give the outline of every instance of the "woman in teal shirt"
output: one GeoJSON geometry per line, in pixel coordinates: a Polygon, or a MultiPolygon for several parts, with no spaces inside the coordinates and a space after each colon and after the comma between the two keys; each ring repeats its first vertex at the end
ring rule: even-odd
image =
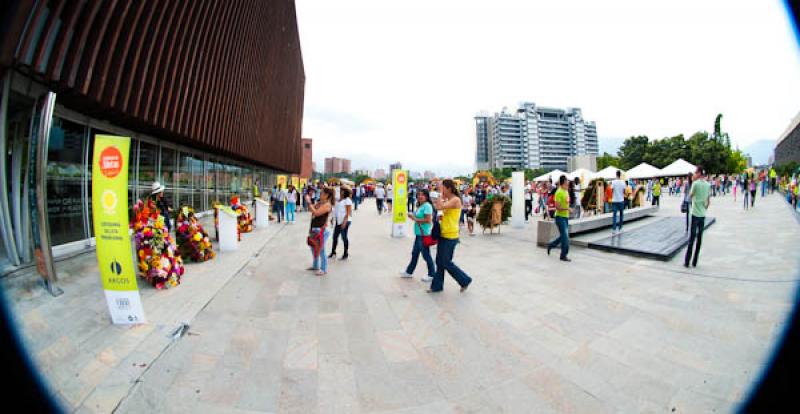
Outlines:
{"type": "Polygon", "coordinates": [[[414,222],[415,241],[413,247],[411,260],[405,271],[401,273],[401,277],[411,278],[416,267],[420,253],[427,264],[428,272],[427,276],[420,279],[424,282],[431,282],[435,273],[435,266],[430,251],[430,247],[423,245],[423,236],[430,236],[433,224],[433,208],[430,202],[430,192],[426,189],[419,189],[417,192],[417,198],[418,206],[415,214],[407,216],[414,222]]]}

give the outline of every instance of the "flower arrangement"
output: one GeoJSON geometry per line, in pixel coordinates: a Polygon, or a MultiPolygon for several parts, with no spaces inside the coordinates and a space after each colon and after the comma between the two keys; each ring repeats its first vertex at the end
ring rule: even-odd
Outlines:
{"type": "Polygon", "coordinates": [[[191,260],[197,262],[209,260],[214,258],[215,254],[212,248],[211,241],[209,237],[195,216],[194,211],[191,207],[185,206],[179,211],[176,222],[176,235],[178,250],[183,260],[191,260]]]}
{"type": "Polygon", "coordinates": [[[176,256],[176,247],[169,232],[165,231],[164,218],[159,212],[153,200],[149,198],[146,203],[139,200],[134,207],[134,220],[131,226],[135,233],[138,267],[140,274],[157,289],[170,288],[178,285],[184,272],[183,262],[180,256],[176,256]]]}
{"type": "Polygon", "coordinates": [[[245,233],[253,231],[253,219],[248,209],[244,204],[240,203],[240,200],[238,196],[233,196],[231,199],[231,208],[236,212],[238,216],[238,220],[239,240],[241,240],[241,233],[245,233]]]}
{"type": "Polygon", "coordinates": [[[511,215],[511,199],[501,194],[495,194],[491,200],[486,200],[481,204],[480,209],[476,218],[477,222],[485,229],[487,228],[491,229],[502,223],[507,221],[511,215]],[[494,223],[492,222],[491,211],[494,204],[502,204],[501,213],[501,217],[498,217],[499,221],[494,223]]]}

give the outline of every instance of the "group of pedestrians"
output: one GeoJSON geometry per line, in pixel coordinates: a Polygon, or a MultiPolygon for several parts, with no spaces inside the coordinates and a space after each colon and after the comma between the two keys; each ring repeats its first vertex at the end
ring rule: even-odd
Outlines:
{"type": "Polygon", "coordinates": [[[441,188],[441,197],[432,198],[430,190],[423,188],[416,189],[417,204],[415,213],[407,215],[413,223],[415,238],[411,254],[411,259],[405,271],[401,272],[401,277],[412,278],[417,265],[420,254],[427,265],[427,275],[420,280],[431,283],[428,292],[435,293],[443,290],[445,272],[449,273],[461,288],[462,292],[466,290],[473,280],[452,261],[459,238],[460,227],[459,222],[462,213],[463,201],[454,180],[446,179],[436,188],[441,188]],[[434,263],[430,250],[435,244],[436,248],[436,258],[434,263]]]}

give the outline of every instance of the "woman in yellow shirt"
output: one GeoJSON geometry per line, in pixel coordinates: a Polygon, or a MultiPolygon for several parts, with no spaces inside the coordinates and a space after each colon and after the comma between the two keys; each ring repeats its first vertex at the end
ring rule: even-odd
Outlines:
{"type": "Polygon", "coordinates": [[[437,243],[436,265],[437,269],[430,288],[427,292],[439,292],[443,290],[444,276],[445,269],[452,276],[461,287],[462,292],[466,290],[472,280],[468,275],[452,262],[456,245],[459,243],[459,221],[462,205],[458,190],[453,180],[447,179],[437,188],[441,188],[441,197],[435,201],[436,208],[443,213],[441,219],[441,233],[437,243]]]}

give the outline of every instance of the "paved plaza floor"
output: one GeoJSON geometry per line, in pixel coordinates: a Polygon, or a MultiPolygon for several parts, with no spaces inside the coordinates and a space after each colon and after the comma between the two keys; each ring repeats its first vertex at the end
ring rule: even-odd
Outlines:
{"type": "MultiPolygon", "coordinates": [[[[535,246],[536,222],[532,220],[523,230],[504,225],[500,234],[462,236],[454,261],[475,280],[464,294],[448,275],[442,293],[429,294],[420,279],[426,272],[422,260],[412,280],[398,277],[409,259],[412,239],[390,238],[390,215],[378,216],[372,199],[358,209],[351,232],[350,259],[330,262],[328,275],[320,278],[305,270],[311,263],[305,240],[309,215],[302,213],[296,225],[272,226],[252,251],[202,277],[210,278],[230,270],[231,276],[218,286],[205,279],[211,294],[196,304],[186,335],[165,345],[158,343],[148,364],[114,397],[117,412],[476,413],[730,412],[735,410],[761,372],[782,330],[799,283],[796,246],[800,245],[800,227],[783,200],[777,195],[757,199],[755,208],[746,212],[730,196],[713,198],[709,211],[718,221],[706,231],[697,269],[682,268],[683,250],[667,263],[575,247],[569,252],[573,262],[564,263],[535,246]]],[[[145,311],[153,314],[159,300],[174,301],[182,288],[196,296],[205,290],[187,274],[187,282],[172,291],[148,293],[145,311]]],[[[679,199],[664,195],[658,216],[679,216],[679,199]]],[[[88,390],[74,406],[85,412],[107,411],[108,405],[92,404],[88,390]]],[[[99,286],[99,277],[89,271],[86,277],[99,286]]],[[[32,305],[17,300],[17,308],[23,311],[32,305]]],[[[99,313],[94,324],[109,324],[99,313]]],[[[53,301],[43,296],[28,300],[53,301]]]]}

